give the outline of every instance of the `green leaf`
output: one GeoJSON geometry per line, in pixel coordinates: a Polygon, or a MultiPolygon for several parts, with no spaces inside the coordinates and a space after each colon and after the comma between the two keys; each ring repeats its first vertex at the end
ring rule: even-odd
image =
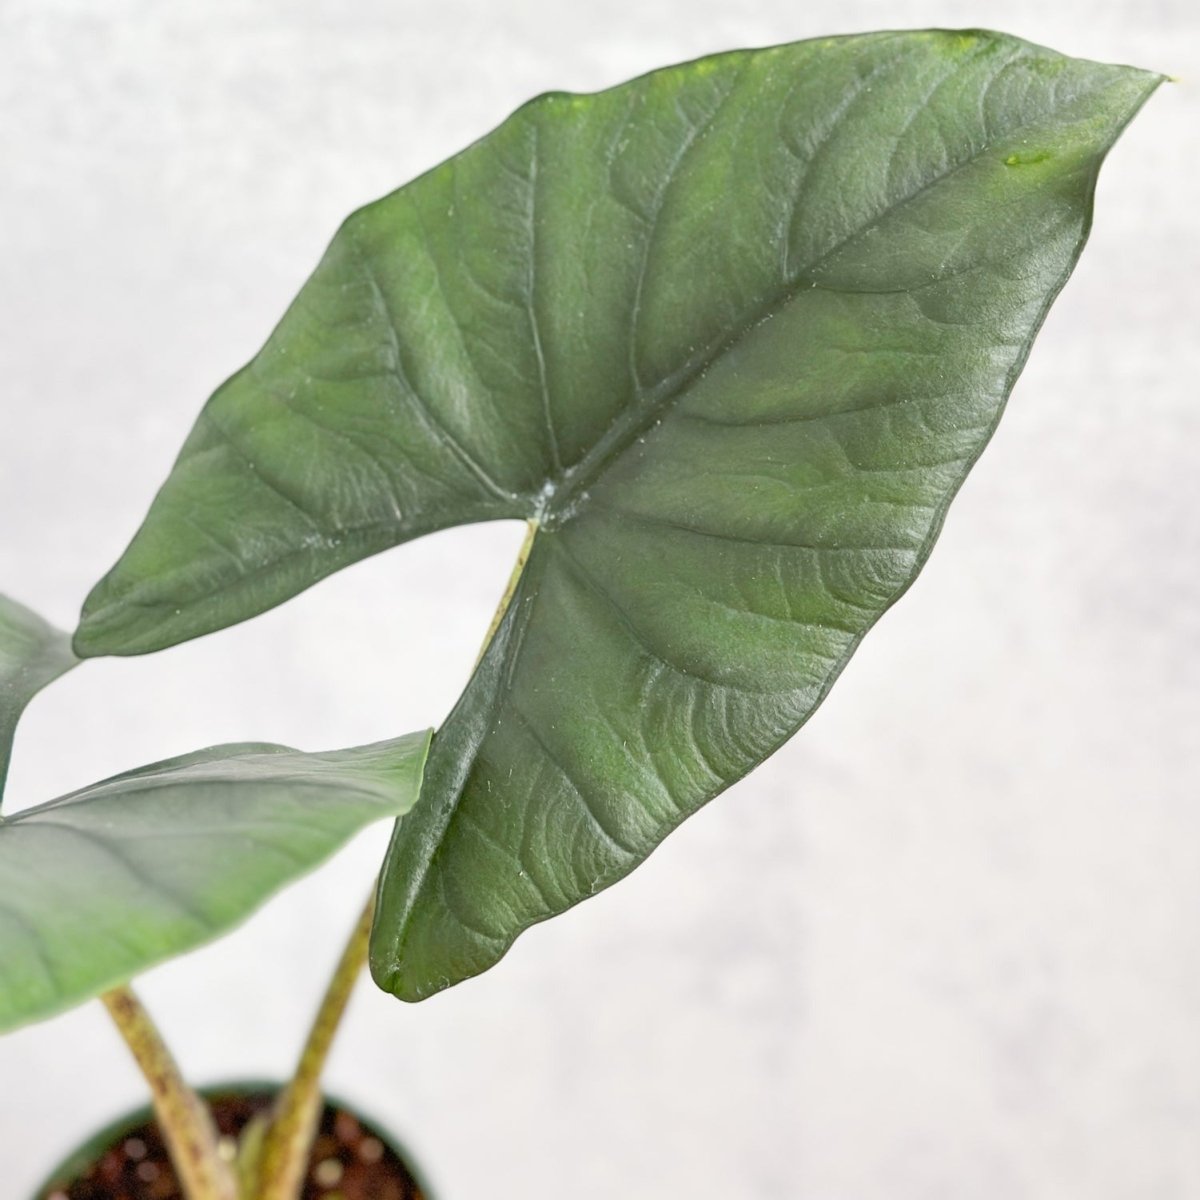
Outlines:
{"type": "Polygon", "coordinates": [[[149,967],[212,940],[240,922],[281,887],[312,870],[368,823],[407,812],[418,796],[430,734],[420,733],[369,746],[313,755],[274,745],[248,744],[215,747],[126,773],[0,821],[0,1014],[0,1031],[47,1017],[121,983],[149,967]]]}
{"type": "Polygon", "coordinates": [[[78,661],[71,649],[69,636],[55,629],[30,610],[0,594],[0,802],[2,802],[15,729],[24,709],[38,692],[74,666],[78,661]]]}
{"type": "Polygon", "coordinates": [[[494,964],[521,930],[606,887],[641,862],[670,829],[776,749],[818,705],[865,632],[911,583],[930,549],[950,500],[988,439],[1041,321],[1083,247],[1100,161],[1161,77],[1078,60],[991,32],[867,35],[728,54],[657,72],[598,95],[543,95],[465,152],[349,219],[261,354],[212,397],[130,550],[90,597],[76,643],[81,654],[145,652],[249,617],[360,557],[442,526],[510,516],[538,523],[527,567],[491,647],[433,746],[422,803],[398,829],[386,866],[372,950],[375,979],[404,998],[417,999],[494,964]]]}

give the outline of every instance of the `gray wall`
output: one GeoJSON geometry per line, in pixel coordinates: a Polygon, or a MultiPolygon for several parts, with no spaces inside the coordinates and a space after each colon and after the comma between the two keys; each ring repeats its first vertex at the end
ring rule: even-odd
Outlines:
{"type": "MultiPolygon", "coordinates": [[[[868,640],[823,709],[793,745],[691,822],[625,884],[525,937],[498,970],[417,1008],[362,987],[336,1051],[329,1082],[390,1122],[423,1158],[446,1200],[745,1197],[749,1200],[1194,1200],[1200,1193],[1200,537],[1197,134],[1198,11],[1191,3],[718,0],[343,2],[336,0],[0,0],[0,587],[65,624],[132,531],[206,393],[256,349],[345,213],[460,148],[538,90],[599,88],[656,65],[723,48],[875,27],[990,25],[1081,55],[1154,67],[1185,79],[1158,94],[1115,151],[1101,183],[1093,243],[1046,326],[997,438],[963,491],[925,575],[868,640]]],[[[354,568],[251,624],[143,661],[91,663],[37,700],[21,732],[9,793],[19,807],[137,763],[220,741],[254,736],[311,748],[361,743],[440,718],[463,680],[522,533],[512,526],[445,533],[354,568]]],[[[195,1079],[282,1074],[387,835],[376,829],[225,942],[150,974],[141,988],[195,1079]]],[[[95,1005],[0,1041],[0,1130],[5,1194],[21,1200],[53,1158],[144,1090],[95,1005]]]]}

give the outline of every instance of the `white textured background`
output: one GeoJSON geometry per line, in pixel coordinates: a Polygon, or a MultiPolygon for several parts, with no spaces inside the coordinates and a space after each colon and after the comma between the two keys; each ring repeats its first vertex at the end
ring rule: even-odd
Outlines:
{"type": "MultiPolygon", "coordinates": [[[[990,25],[1088,57],[1148,65],[1183,78],[1158,94],[1120,142],[1102,178],[1092,245],[1046,325],[999,433],[959,499],[924,577],[865,644],[824,708],[791,747],[692,821],[626,883],[525,937],[497,971],[416,1008],[361,988],[331,1067],[330,1082],[400,1132],[426,1166],[442,1200],[777,1200],[1195,1200],[1200,1194],[1200,344],[1196,306],[1200,25],[1189,0],[1029,3],[713,0],[347,2],[343,0],[0,0],[0,587],[65,625],[132,532],[206,394],[256,349],[346,213],[460,148],[541,89],[598,89],[655,66],[718,49],[879,27],[990,25]]],[[[34,702],[19,737],[9,797],[19,807],[138,763],[228,739],[265,738],[314,749],[365,742],[440,719],[461,685],[520,538],[520,528],[491,526],[436,536],[355,567],[253,623],[145,660],[90,663],[34,702]]],[[[283,1074],[387,835],[379,828],[225,942],[147,976],[143,992],[196,1080],[283,1074]]],[[[58,1154],[144,1092],[121,1046],[94,1005],[0,1041],[0,1192],[23,1200],[58,1154]]]]}

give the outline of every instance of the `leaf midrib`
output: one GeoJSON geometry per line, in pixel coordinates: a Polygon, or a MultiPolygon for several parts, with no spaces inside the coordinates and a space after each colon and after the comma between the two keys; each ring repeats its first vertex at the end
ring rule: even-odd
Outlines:
{"type": "MultiPolygon", "coordinates": [[[[885,220],[959,172],[972,166],[994,150],[1056,115],[1061,114],[1108,86],[1108,82],[1073,94],[1067,102],[1006,129],[1002,135],[992,137],[896,201],[890,203],[796,271],[794,278],[774,291],[726,336],[691,355],[676,369],[622,410],[579,462],[565,469],[557,486],[551,480],[537,516],[544,530],[551,531],[578,515],[588,488],[677,402],[697,380],[735,349],[754,329],[793,301],[802,291],[814,285],[813,274],[838,253],[878,227],[885,220]]],[[[921,285],[925,288],[942,281],[942,275],[921,285]]],[[[1011,59],[1003,65],[1005,69],[1020,59],[1011,59]]]]}

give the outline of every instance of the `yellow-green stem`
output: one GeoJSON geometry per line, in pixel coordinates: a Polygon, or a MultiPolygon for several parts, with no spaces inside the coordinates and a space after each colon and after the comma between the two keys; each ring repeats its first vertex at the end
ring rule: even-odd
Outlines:
{"type": "Polygon", "coordinates": [[[375,900],[372,892],[339,961],[312,1026],[294,1076],[278,1098],[253,1169],[259,1183],[253,1200],[294,1200],[299,1194],[323,1104],[320,1082],[326,1060],[351,994],[366,961],[375,900]]]}
{"type": "Polygon", "coordinates": [[[508,582],[493,616],[476,659],[476,668],[482,660],[511,603],[532,550],[532,546],[539,527],[538,520],[532,519],[527,522],[527,531],[508,582]]]}
{"type": "Polygon", "coordinates": [[[218,1132],[206,1105],[185,1083],[177,1065],[151,1018],[131,989],[125,986],[104,993],[101,998],[149,1085],[158,1126],[187,1200],[239,1200],[238,1186],[231,1166],[220,1153],[218,1132]]]}
{"type": "MultiPolygon", "coordinates": [[[[336,968],[311,1030],[294,1077],[280,1095],[265,1129],[255,1130],[262,1142],[247,1149],[246,1171],[251,1200],[295,1200],[299,1196],[323,1102],[320,1080],[327,1056],[352,990],[367,959],[376,896],[374,889],[336,968]]],[[[530,553],[539,523],[531,520],[511,575],[489,627],[478,657],[482,659],[512,600],[530,553]]]]}

